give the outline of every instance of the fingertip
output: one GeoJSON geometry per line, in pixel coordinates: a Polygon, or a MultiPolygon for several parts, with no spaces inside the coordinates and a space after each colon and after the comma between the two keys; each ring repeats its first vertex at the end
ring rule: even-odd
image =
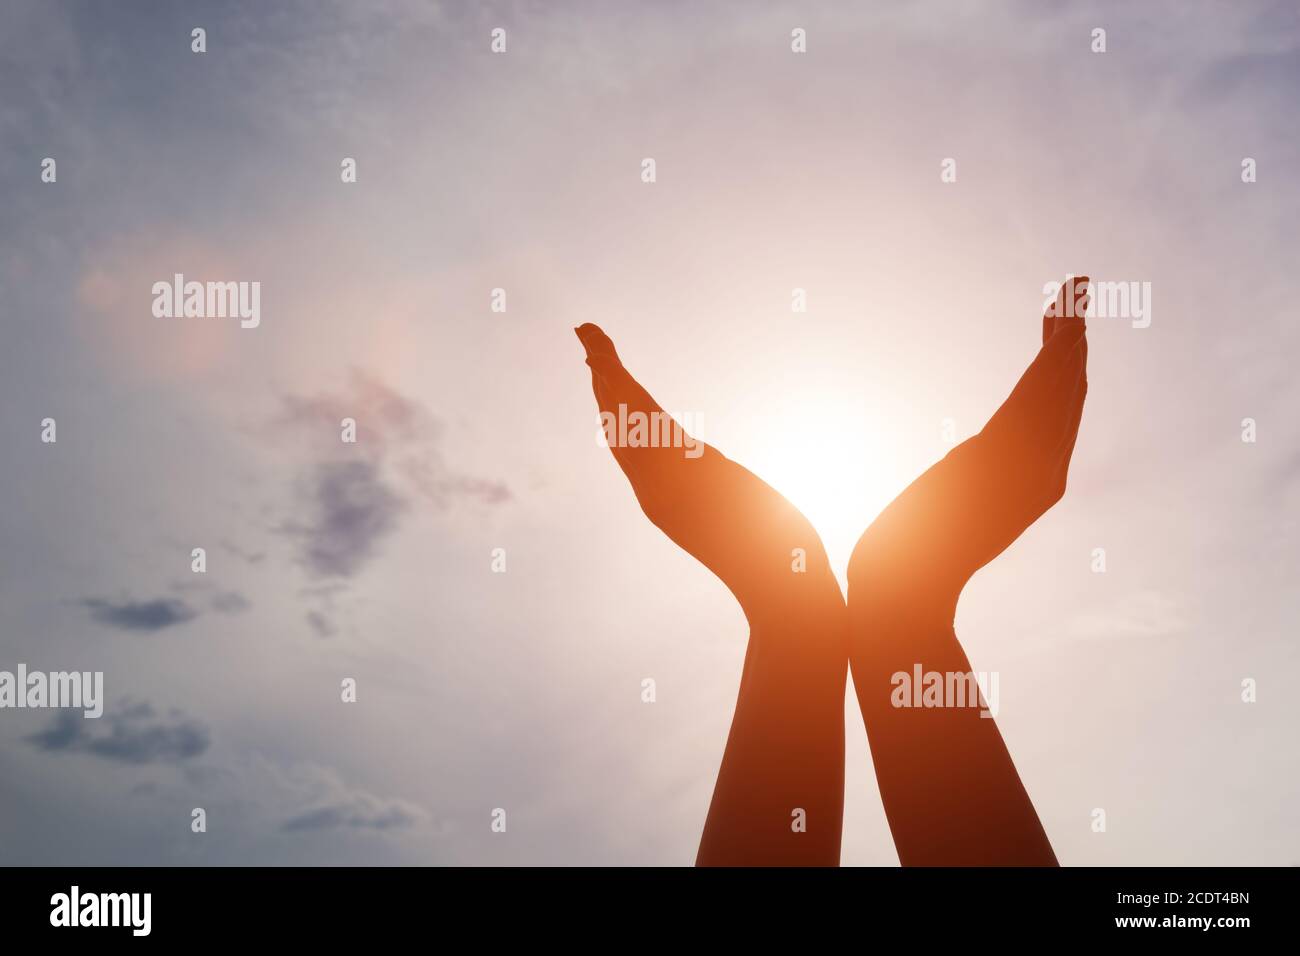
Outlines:
{"type": "Polygon", "coordinates": [[[592,323],[585,323],[575,330],[588,355],[608,355],[617,358],[617,354],[612,341],[606,333],[598,326],[592,323]]]}
{"type": "Polygon", "coordinates": [[[1085,316],[1090,300],[1088,290],[1089,276],[1067,275],[1058,292],[1057,299],[1044,317],[1043,332],[1044,345],[1063,330],[1083,325],[1085,316]]]}

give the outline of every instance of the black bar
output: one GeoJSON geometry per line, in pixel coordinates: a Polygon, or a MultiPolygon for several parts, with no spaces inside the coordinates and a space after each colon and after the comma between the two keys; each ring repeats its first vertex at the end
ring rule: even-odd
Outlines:
{"type": "Polygon", "coordinates": [[[32,937],[86,943],[151,939],[169,942],[400,942],[414,937],[444,949],[525,937],[536,945],[583,940],[621,948],[712,942],[828,942],[842,937],[844,945],[869,950],[887,932],[892,940],[912,936],[920,949],[945,938],[991,948],[1004,941],[1109,938],[1174,944],[1205,938],[1229,945],[1258,929],[1275,936],[1291,925],[1298,874],[1294,868],[1101,868],[1047,870],[893,869],[786,870],[580,869],[31,868],[2,870],[0,921],[6,942],[32,937]],[[53,926],[52,919],[70,917],[73,885],[86,918],[101,911],[101,894],[149,894],[149,935],[136,936],[132,925],[143,927],[143,895],[136,910],[116,895],[103,912],[119,911],[119,926],[53,926]],[[59,893],[69,906],[59,913],[59,893]]]}

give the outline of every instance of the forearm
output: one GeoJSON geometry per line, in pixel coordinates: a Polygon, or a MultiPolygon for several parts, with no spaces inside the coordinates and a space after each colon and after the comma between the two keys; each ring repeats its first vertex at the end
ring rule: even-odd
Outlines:
{"type": "Polygon", "coordinates": [[[772,603],[763,614],[750,613],[751,631],[734,715],[697,858],[698,865],[839,865],[844,779],[844,693],[847,671],[846,614],[837,585],[833,597],[816,603],[772,603]]]}
{"type": "Polygon", "coordinates": [[[975,676],[951,626],[955,598],[905,591],[887,596],[863,588],[850,592],[850,655],[855,688],[866,726],[882,800],[901,862],[905,865],[1056,865],[1057,860],[986,703],[973,689],[975,676]]]}

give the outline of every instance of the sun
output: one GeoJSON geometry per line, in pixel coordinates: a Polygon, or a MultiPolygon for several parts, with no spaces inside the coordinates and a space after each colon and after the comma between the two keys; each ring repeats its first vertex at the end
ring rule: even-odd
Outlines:
{"type": "Polygon", "coordinates": [[[890,447],[891,433],[859,403],[846,402],[843,393],[829,390],[809,393],[801,391],[797,409],[786,405],[787,411],[771,409],[752,420],[744,442],[748,454],[740,462],[781,493],[807,517],[821,536],[833,568],[842,581],[852,549],[867,526],[908,483],[890,447]]]}

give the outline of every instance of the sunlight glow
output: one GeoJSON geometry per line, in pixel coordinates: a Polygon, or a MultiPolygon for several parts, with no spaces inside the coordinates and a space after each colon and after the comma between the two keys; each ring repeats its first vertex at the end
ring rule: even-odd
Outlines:
{"type": "Polygon", "coordinates": [[[909,479],[884,430],[858,406],[849,405],[834,389],[802,394],[798,409],[761,415],[762,430],[749,436],[752,450],[742,462],[791,501],[809,519],[820,534],[836,574],[842,581],[852,549],[867,526],[907,483],[909,479]]]}

